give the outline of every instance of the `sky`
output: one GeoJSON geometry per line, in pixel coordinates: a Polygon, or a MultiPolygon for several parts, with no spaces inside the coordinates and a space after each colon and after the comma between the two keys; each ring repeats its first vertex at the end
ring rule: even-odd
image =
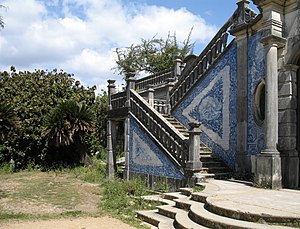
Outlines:
{"type": "Polygon", "coordinates": [[[112,70],[115,65],[115,61],[117,57],[115,52],[116,48],[128,47],[132,44],[138,44],[141,39],[150,39],[155,36],[161,38],[166,38],[169,33],[176,33],[177,41],[184,41],[193,27],[191,39],[195,44],[194,52],[197,56],[218,30],[234,12],[237,0],[0,0],[0,4],[7,8],[0,8],[0,14],[3,18],[5,23],[4,29],[0,30],[0,71],[7,71],[14,65],[19,71],[39,69],[49,70],[58,69],[74,74],[74,78],[80,80],[83,85],[89,87],[96,85],[99,91],[106,88],[108,79],[117,79],[118,84],[122,84],[122,77],[112,70]]]}

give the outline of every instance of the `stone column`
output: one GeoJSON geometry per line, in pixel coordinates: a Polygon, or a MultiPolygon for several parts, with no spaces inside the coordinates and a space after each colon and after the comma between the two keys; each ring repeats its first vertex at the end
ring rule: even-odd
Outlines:
{"type": "Polygon", "coordinates": [[[272,35],[262,39],[262,43],[264,44],[265,52],[266,67],[265,88],[265,117],[265,149],[258,155],[256,159],[256,163],[255,182],[260,186],[267,188],[277,189],[282,187],[281,161],[280,154],[277,149],[278,137],[278,67],[277,50],[279,45],[282,45],[283,39],[272,35]]]}
{"type": "Polygon", "coordinates": [[[186,164],[186,170],[187,170],[193,173],[195,172],[199,172],[201,170],[202,166],[202,164],[200,160],[200,136],[201,132],[200,128],[201,124],[192,122],[193,123],[189,123],[190,128],[189,133],[189,151],[188,160],[186,164]]]}
{"type": "MultiPolygon", "coordinates": [[[[113,132],[113,122],[110,118],[107,123],[107,146],[106,165],[106,175],[107,179],[113,179],[114,177],[114,173],[115,169],[114,165],[115,163],[114,158],[114,142],[116,142],[112,139],[115,138],[115,129],[113,132]]],[[[108,110],[112,110],[113,108],[112,106],[111,95],[115,94],[116,92],[115,80],[108,80],[108,97],[109,101],[108,110]]]]}
{"type": "Polygon", "coordinates": [[[128,116],[125,120],[124,136],[125,136],[124,146],[125,158],[125,168],[123,176],[124,176],[124,179],[129,180],[130,176],[129,169],[129,157],[130,139],[130,119],[128,116]]]}
{"type": "Polygon", "coordinates": [[[179,57],[177,58],[176,59],[174,63],[174,77],[176,81],[180,76],[182,71],[182,61],[179,57]]]}
{"type": "Polygon", "coordinates": [[[107,148],[106,165],[106,175],[107,179],[113,179],[114,177],[114,170],[115,172],[114,163],[113,147],[112,132],[112,121],[110,120],[108,120],[107,125],[107,148]]]}
{"type": "Polygon", "coordinates": [[[126,83],[127,96],[126,107],[130,107],[130,91],[131,89],[135,90],[135,85],[136,81],[135,77],[135,73],[128,73],[126,76],[126,81],[127,85],[126,83]]]}
{"type": "Polygon", "coordinates": [[[116,93],[116,89],[115,80],[110,80],[106,81],[108,82],[108,97],[109,101],[108,110],[111,110],[112,109],[111,96],[111,95],[116,93]]]}
{"type": "Polygon", "coordinates": [[[167,89],[166,98],[167,110],[167,114],[170,115],[171,113],[171,108],[170,93],[171,89],[174,87],[175,83],[175,79],[173,78],[169,78],[168,77],[167,82],[166,91],[167,89]]]}
{"type": "Polygon", "coordinates": [[[147,94],[148,94],[147,96],[149,105],[152,107],[154,107],[154,90],[152,85],[148,85],[147,88],[147,94]]]}

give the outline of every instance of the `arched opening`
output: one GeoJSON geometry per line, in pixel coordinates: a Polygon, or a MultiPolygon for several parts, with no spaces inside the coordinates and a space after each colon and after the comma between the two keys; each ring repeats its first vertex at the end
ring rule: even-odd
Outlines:
{"type": "Polygon", "coordinates": [[[252,110],[254,117],[254,119],[257,125],[262,126],[263,123],[265,119],[265,81],[263,80],[261,80],[257,85],[254,92],[253,97],[253,105],[252,110]]]}

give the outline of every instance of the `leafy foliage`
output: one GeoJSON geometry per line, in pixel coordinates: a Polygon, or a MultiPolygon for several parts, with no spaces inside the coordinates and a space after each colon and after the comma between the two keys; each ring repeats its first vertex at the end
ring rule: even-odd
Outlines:
{"type": "Polygon", "coordinates": [[[187,39],[180,45],[177,41],[176,35],[171,36],[170,33],[166,39],[153,37],[153,38],[148,40],[142,39],[140,44],[133,44],[129,47],[116,49],[117,56],[116,67],[114,68],[118,74],[125,74],[132,72],[138,73],[144,71],[150,73],[157,73],[164,70],[169,69],[173,66],[174,60],[178,57],[182,59],[190,53],[191,53],[194,45],[190,43],[191,30],[189,34],[187,39]]]}
{"type": "Polygon", "coordinates": [[[11,67],[11,72],[0,72],[0,98],[2,102],[8,104],[14,109],[15,113],[18,118],[20,123],[19,128],[15,128],[7,134],[6,140],[0,144],[0,163],[8,162],[12,156],[16,162],[16,167],[21,168],[26,167],[28,163],[35,165],[40,165],[44,163],[47,155],[53,153],[48,146],[46,139],[42,134],[45,116],[54,108],[65,101],[71,100],[75,102],[83,102],[88,106],[92,106],[95,102],[95,87],[89,88],[85,88],[81,86],[79,81],[75,81],[72,77],[72,75],[56,69],[52,71],[36,70],[32,72],[27,71],[23,72],[17,72],[15,68],[11,67]]]}
{"type": "Polygon", "coordinates": [[[74,137],[81,132],[93,130],[93,126],[94,116],[92,111],[90,107],[83,103],[79,103],[72,101],[68,100],[60,104],[51,112],[46,116],[45,127],[44,133],[47,138],[54,141],[57,147],[61,145],[64,146],[71,145],[69,144],[74,143],[74,137]]]}
{"type": "Polygon", "coordinates": [[[12,106],[9,105],[2,102],[0,102],[0,142],[3,142],[4,140],[7,136],[10,130],[14,128],[18,125],[19,122],[17,117],[14,111],[12,106]]]}

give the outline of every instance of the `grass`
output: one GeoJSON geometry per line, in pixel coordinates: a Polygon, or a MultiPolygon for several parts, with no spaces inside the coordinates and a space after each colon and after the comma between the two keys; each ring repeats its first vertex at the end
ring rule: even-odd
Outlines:
{"type": "Polygon", "coordinates": [[[68,168],[62,168],[45,172],[31,169],[14,173],[7,168],[0,168],[0,183],[6,184],[0,187],[0,199],[6,199],[7,205],[3,207],[0,203],[0,222],[19,220],[17,221],[42,220],[64,218],[71,218],[83,216],[94,216],[110,215],[123,221],[137,228],[145,228],[139,225],[142,222],[135,217],[137,210],[152,209],[156,207],[159,203],[149,203],[140,197],[150,193],[143,181],[137,179],[128,181],[117,179],[111,181],[105,180],[105,163],[96,160],[95,166],[91,167],[80,166],[72,169],[68,168]],[[83,202],[89,203],[81,192],[84,184],[89,184],[93,187],[89,194],[94,194],[93,198],[98,201],[98,209],[96,213],[91,213],[75,208],[83,202]],[[39,204],[43,209],[52,208],[58,209],[61,211],[51,213],[35,211],[31,210],[39,204]],[[17,211],[18,206],[23,211],[17,211]]]}
{"type": "Polygon", "coordinates": [[[103,198],[100,206],[102,210],[109,213],[113,216],[133,226],[139,228],[143,228],[140,224],[140,220],[135,217],[137,210],[144,210],[155,209],[159,203],[152,202],[150,203],[142,199],[143,195],[149,194],[149,190],[147,190],[145,184],[141,180],[137,179],[128,181],[115,179],[117,180],[107,181],[103,184],[104,191],[103,192],[103,198]]]}

